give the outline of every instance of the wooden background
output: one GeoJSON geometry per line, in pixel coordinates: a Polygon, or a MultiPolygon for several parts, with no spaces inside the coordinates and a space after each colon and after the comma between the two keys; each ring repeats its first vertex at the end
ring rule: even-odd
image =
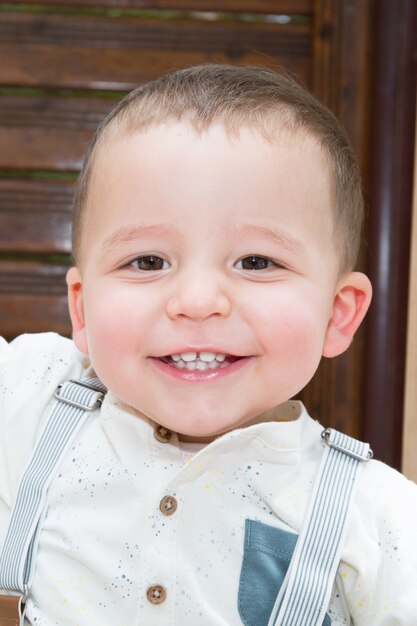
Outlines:
{"type": "Polygon", "coordinates": [[[324,360],[316,376],[301,396],[311,412],[325,424],[369,440],[378,457],[399,468],[401,455],[405,350],[407,314],[416,65],[417,3],[413,0],[89,0],[78,2],[65,0],[0,3],[0,333],[10,339],[20,333],[50,330],[70,334],[64,277],[70,260],[70,220],[72,188],[94,128],[120,97],[135,86],[172,69],[203,62],[225,62],[238,65],[257,64],[293,71],[341,119],[349,133],[363,172],[368,209],[366,236],[360,263],[374,281],[375,297],[369,318],[347,354],[332,360],[324,360]]]}

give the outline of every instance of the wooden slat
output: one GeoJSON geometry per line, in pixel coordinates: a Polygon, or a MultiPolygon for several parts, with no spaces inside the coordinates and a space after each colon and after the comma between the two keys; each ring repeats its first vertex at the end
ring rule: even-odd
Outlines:
{"type": "Polygon", "coordinates": [[[14,96],[2,95],[0,99],[0,168],[17,169],[78,171],[96,127],[115,104],[116,100],[93,98],[71,98],[39,96],[14,96]]]}
{"type": "MultiPolygon", "coordinates": [[[[112,18],[104,16],[19,13],[2,13],[0,24],[0,41],[6,43],[26,43],[34,45],[58,44],[63,45],[87,45],[91,47],[122,47],[132,49],[169,49],[192,50],[200,48],[220,48],[239,42],[244,47],[268,45],[272,52],[283,50],[288,43],[297,49],[297,35],[302,36],[311,31],[310,24],[278,24],[196,20],[162,20],[131,17],[112,18]],[[226,36],[232,37],[232,41],[225,39],[226,36]]],[[[303,52],[305,47],[301,43],[303,52]]]]}
{"type": "Polygon", "coordinates": [[[43,170],[51,169],[51,164],[57,170],[78,170],[86,151],[86,147],[90,140],[91,134],[84,131],[79,131],[74,138],[70,132],[47,132],[38,128],[26,130],[23,134],[19,129],[2,130],[0,138],[0,166],[4,167],[43,170]],[[81,143],[74,144],[76,137],[81,143]],[[23,146],[24,150],[19,149],[23,146]]]}
{"type": "Polygon", "coordinates": [[[52,254],[70,254],[71,244],[71,216],[73,184],[65,182],[58,182],[35,180],[14,180],[0,179],[0,252],[21,252],[35,254],[47,253],[52,254]]]}
{"type": "MultiPolygon", "coordinates": [[[[77,0],[42,0],[43,5],[79,7],[95,7],[129,9],[161,9],[201,11],[246,12],[298,15],[310,15],[313,10],[313,0],[239,0],[239,3],[234,0],[77,0]]],[[[25,0],[25,4],[39,4],[41,0],[25,0]]]]}
{"type": "Polygon", "coordinates": [[[105,116],[116,103],[117,99],[108,99],[89,97],[60,97],[44,95],[14,95],[2,94],[0,98],[0,125],[6,128],[37,127],[45,129],[51,128],[68,129],[72,131],[76,129],[91,131],[95,129],[105,116]]]}
{"type": "Polygon", "coordinates": [[[65,277],[67,267],[33,262],[22,262],[0,261],[0,335],[10,338],[24,332],[32,332],[55,331],[69,336],[70,326],[67,305],[65,277]]]}
{"type": "Polygon", "coordinates": [[[309,84],[311,71],[311,33],[309,25],[294,25],[229,23],[183,20],[179,21],[145,20],[126,18],[115,19],[97,16],[9,13],[1,15],[0,28],[0,83],[4,85],[41,86],[104,89],[129,89],[171,69],[193,64],[212,62],[228,62],[236,65],[259,64],[274,66],[281,65],[301,75],[309,84]]]}

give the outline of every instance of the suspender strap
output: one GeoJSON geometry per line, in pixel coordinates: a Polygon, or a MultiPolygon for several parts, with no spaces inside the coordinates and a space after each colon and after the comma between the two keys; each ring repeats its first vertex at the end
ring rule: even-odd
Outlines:
{"type": "Polygon", "coordinates": [[[330,600],[333,585],[339,563],[348,521],[349,506],[353,494],[356,476],[360,465],[372,458],[373,454],[368,445],[351,438],[332,429],[326,429],[321,435],[326,444],[319,471],[313,490],[302,529],[299,536],[290,566],[272,611],[268,626],[322,626],[330,600]]]}
{"type": "Polygon", "coordinates": [[[0,558],[0,590],[9,591],[9,600],[4,600],[5,596],[0,596],[0,607],[11,607],[13,603],[13,594],[20,596],[18,606],[20,619],[23,619],[21,614],[33,573],[34,558],[36,553],[38,532],[41,518],[45,509],[48,489],[63,458],[83,425],[91,413],[101,405],[106,389],[97,378],[92,378],[81,381],[67,381],[59,386],[55,396],[58,400],[33,451],[32,455],[22,477],[12,511],[8,531],[0,558]]]}

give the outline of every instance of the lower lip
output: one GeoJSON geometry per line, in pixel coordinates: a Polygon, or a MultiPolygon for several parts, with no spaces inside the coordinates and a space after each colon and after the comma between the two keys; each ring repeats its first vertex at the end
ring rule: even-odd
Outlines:
{"type": "Polygon", "coordinates": [[[189,382],[205,382],[219,379],[239,371],[248,364],[252,357],[242,357],[226,367],[220,368],[213,370],[205,370],[205,371],[181,369],[167,364],[157,358],[152,358],[150,359],[158,369],[178,380],[189,382]]]}

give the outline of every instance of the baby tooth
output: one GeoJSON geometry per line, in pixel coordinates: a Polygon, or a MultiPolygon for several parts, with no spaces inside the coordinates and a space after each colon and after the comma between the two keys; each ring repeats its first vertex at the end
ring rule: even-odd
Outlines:
{"type": "Polygon", "coordinates": [[[186,368],[189,370],[195,370],[197,365],[196,361],[189,361],[185,363],[186,368]]]}
{"type": "Polygon", "coordinates": [[[225,355],[223,354],[216,354],[216,357],[215,357],[218,362],[223,362],[225,359],[225,355]]]}
{"type": "Polygon", "coordinates": [[[176,367],[181,369],[185,367],[186,364],[185,363],[181,358],[180,360],[176,362],[176,367]]]}
{"type": "Polygon", "coordinates": [[[200,371],[203,371],[207,369],[208,365],[206,362],[202,361],[197,361],[196,364],[196,369],[200,371]]]}
{"type": "Polygon", "coordinates": [[[200,352],[199,355],[200,360],[208,363],[214,361],[216,357],[217,356],[213,353],[207,352],[200,352]]]}
{"type": "Polygon", "coordinates": [[[187,353],[183,353],[180,355],[183,361],[187,362],[194,361],[196,360],[197,354],[196,352],[189,352],[187,353]]]}
{"type": "Polygon", "coordinates": [[[170,356],[172,357],[171,358],[176,362],[180,360],[181,358],[180,354],[174,354],[170,356]]]}

